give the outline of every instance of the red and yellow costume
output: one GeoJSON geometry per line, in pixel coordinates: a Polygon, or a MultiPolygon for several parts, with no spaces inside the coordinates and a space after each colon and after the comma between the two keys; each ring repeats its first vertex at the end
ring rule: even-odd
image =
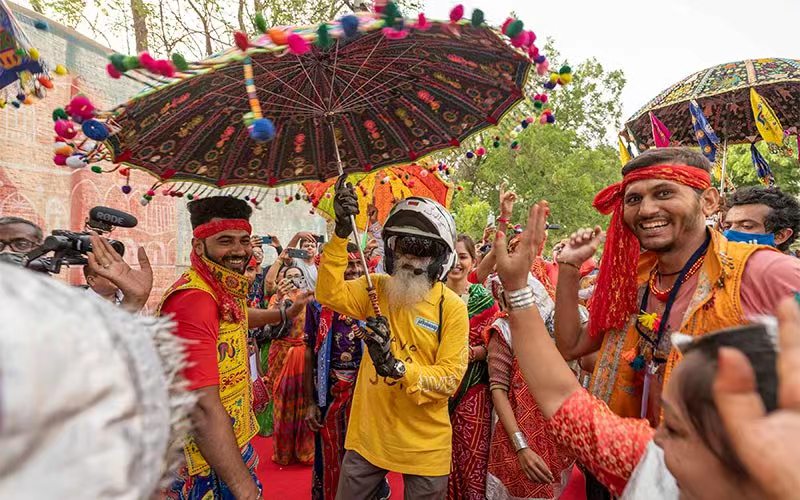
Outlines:
{"type": "MultiPolygon", "coordinates": [[[[191,256],[192,266],[166,292],[159,307],[158,315],[172,315],[177,325],[176,335],[189,340],[185,347],[188,367],[183,371],[191,391],[217,385],[220,399],[231,420],[237,444],[247,458],[247,462],[254,470],[257,460],[248,444],[258,431],[258,425],[253,412],[247,342],[247,298],[249,283],[244,275],[231,271],[193,252],[191,256]]],[[[191,485],[214,473],[202,455],[193,437],[188,436],[184,445],[186,484],[191,485]]],[[[194,233],[195,237],[204,238],[226,229],[249,229],[249,224],[243,220],[220,220],[197,227],[194,233]]]]}

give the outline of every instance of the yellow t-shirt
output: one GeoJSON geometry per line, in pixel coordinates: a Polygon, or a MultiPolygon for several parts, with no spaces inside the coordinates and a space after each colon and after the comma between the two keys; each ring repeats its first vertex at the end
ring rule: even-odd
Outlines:
{"type": "MultiPolygon", "coordinates": [[[[373,275],[382,314],[388,318],[392,335],[392,353],[405,364],[407,374],[400,380],[379,377],[366,350],[360,366],[344,448],[356,451],[375,466],[399,473],[426,476],[444,476],[450,473],[452,431],[448,410],[448,399],[457,389],[468,365],[468,338],[469,324],[466,306],[462,300],[442,283],[435,283],[425,300],[414,306],[405,308],[391,307],[381,290],[389,276],[373,275]],[[440,318],[440,302],[442,306],[441,342],[437,334],[440,318]]],[[[366,277],[350,281],[343,280],[347,263],[346,240],[334,236],[324,248],[319,269],[316,297],[320,303],[342,314],[361,320],[374,315],[366,288],[366,277]]]]}

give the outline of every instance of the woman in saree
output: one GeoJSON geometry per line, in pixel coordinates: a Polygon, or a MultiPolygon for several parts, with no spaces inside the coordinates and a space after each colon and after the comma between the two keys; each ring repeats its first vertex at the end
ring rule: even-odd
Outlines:
{"type": "MultiPolygon", "coordinates": [[[[309,464],[313,461],[314,451],[313,435],[304,421],[306,405],[303,383],[303,373],[306,347],[304,338],[305,310],[292,320],[287,320],[286,330],[282,336],[273,339],[269,351],[267,384],[272,391],[274,405],[273,416],[273,442],[274,446],[273,461],[281,465],[287,465],[295,463],[309,464]]],[[[271,307],[290,301],[298,294],[306,289],[303,272],[297,267],[290,266],[286,269],[282,287],[286,291],[285,295],[279,291],[270,301],[271,307]]]]}
{"type": "Polygon", "coordinates": [[[479,500],[485,498],[485,485],[489,451],[491,419],[491,400],[488,387],[487,346],[486,328],[498,309],[491,295],[483,286],[469,283],[468,277],[477,263],[474,243],[469,236],[462,235],[457,238],[456,249],[456,263],[447,278],[447,286],[458,294],[467,303],[470,320],[469,349],[469,364],[461,385],[449,403],[452,428],[452,467],[448,487],[448,500],[458,499],[479,500]]]}
{"type": "MultiPolygon", "coordinates": [[[[549,431],[558,443],[571,451],[613,494],[629,500],[655,500],[684,498],[709,499],[731,498],[758,499],[797,498],[798,483],[795,472],[786,472],[785,462],[797,454],[796,445],[784,441],[800,427],[797,371],[800,364],[799,310],[790,298],[777,309],[782,318],[780,366],[769,327],[753,324],[695,338],[678,334],[672,340],[683,356],[662,393],[663,417],[658,429],[652,429],[646,419],[620,417],[580,386],[555,346],[534,306],[533,294],[519,274],[530,266],[534,254],[529,250],[543,234],[549,209],[545,201],[532,207],[520,251],[511,257],[503,249],[504,234],[498,235],[497,270],[511,304],[509,315],[512,344],[527,386],[545,417],[549,431]],[[783,383],[778,406],[779,377],[783,383]]],[[[600,235],[583,233],[572,238],[593,239],[600,235]]]]}

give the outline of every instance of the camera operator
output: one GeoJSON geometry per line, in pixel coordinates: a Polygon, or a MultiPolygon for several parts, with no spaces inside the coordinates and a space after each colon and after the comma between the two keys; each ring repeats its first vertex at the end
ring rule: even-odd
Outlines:
{"type": "Polygon", "coordinates": [[[43,241],[43,232],[41,228],[33,222],[19,217],[8,216],[6,217],[0,217],[0,261],[6,262],[17,265],[21,265],[23,257],[29,252],[40,246],[43,241]]]}
{"type": "Polygon", "coordinates": [[[118,304],[130,312],[137,312],[141,310],[148,300],[153,284],[153,271],[144,247],[139,246],[138,255],[139,270],[134,270],[125,262],[120,254],[113,248],[108,240],[92,232],[90,238],[92,251],[87,254],[88,263],[84,269],[88,283],[96,293],[107,298],[116,300],[117,293],[121,293],[122,297],[118,304]],[[107,292],[116,286],[117,290],[110,298],[107,292]],[[97,284],[97,289],[89,280],[90,275],[93,282],[97,284]],[[95,278],[102,278],[102,281],[95,278]]]}

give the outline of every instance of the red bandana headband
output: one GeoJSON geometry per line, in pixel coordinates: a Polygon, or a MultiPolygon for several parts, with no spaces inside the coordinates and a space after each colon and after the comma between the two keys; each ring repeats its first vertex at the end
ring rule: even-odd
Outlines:
{"type": "Polygon", "coordinates": [[[246,231],[249,235],[252,231],[252,228],[249,222],[244,219],[217,219],[210,222],[200,225],[193,230],[193,237],[200,239],[204,239],[215,235],[223,231],[232,230],[239,230],[246,231]]]}
{"type": "Polygon", "coordinates": [[[624,328],[631,314],[637,313],[637,264],[641,247],[637,238],[623,220],[624,194],[627,186],[636,181],[655,179],[669,180],[697,189],[705,190],[711,187],[710,173],[700,168],[684,165],[657,165],[634,170],[625,175],[622,181],[605,188],[595,197],[593,205],[603,215],[612,214],[607,234],[592,304],[589,328],[590,336],[597,336],[611,330],[620,330],[624,328]]]}
{"type": "Polygon", "coordinates": [[[356,252],[351,252],[347,254],[348,262],[351,261],[356,261],[360,262],[361,260],[360,253],[356,252]]]}

